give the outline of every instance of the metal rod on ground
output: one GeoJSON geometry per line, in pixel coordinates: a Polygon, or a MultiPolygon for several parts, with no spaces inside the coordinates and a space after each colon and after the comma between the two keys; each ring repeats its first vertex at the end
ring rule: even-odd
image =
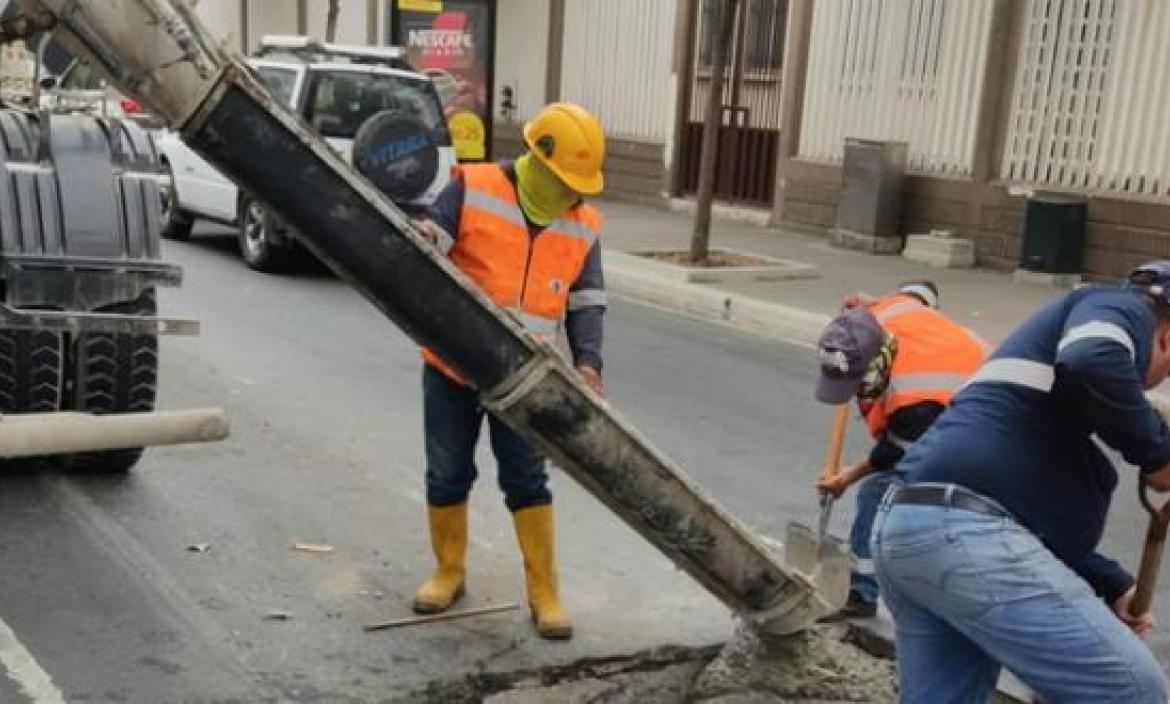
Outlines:
{"type": "Polygon", "coordinates": [[[516,603],[505,604],[453,611],[449,611],[437,614],[401,618],[388,621],[363,625],[363,630],[367,632],[397,628],[465,618],[514,610],[518,609],[520,605],[516,603]]]}
{"type": "Polygon", "coordinates": [[[690,251],[690,257],[693,262],[705,262],[708,256],[711,213],[715,178],[717,145],[722,118],[722,97],[725,71],[735,23],[738,0],[726,0],[722,5],[721,23],[713,38],[712,66],[701,149],[699,180],[697,189],[695,219],[690,251]]]}

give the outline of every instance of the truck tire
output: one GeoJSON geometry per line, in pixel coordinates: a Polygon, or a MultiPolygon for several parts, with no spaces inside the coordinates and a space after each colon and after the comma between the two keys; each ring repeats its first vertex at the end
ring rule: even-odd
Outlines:
{"type": "Polygon", "coordinates": [[[60,333],[51,331],[13,330],[0,330],[0,413],[42,413],[59,411],[62,399],[63,381],[63,337],[60,333]]]}
{"type": "MultiPolygon", "coordinates": [[[[96,414],[148,412],[154,409],[157,389],[158,367],[158,344],[156,336],[149,334],[85,333],[74,337],[70,346],[69,385],[65,404],[69,409],[96,414]]],[[[73,471],[119,473],[129,471],[141,458],[143,447],[60,456],[59,461],[65,468],[73,471]]],[[[147,289],[138,299],[104,307],[103,312],[139,315],[154,315],[157,309],[155,290],[147,289]]]]}
{"type": "Polygon", "coordinates": [[[194,225],[194,217],[179,206],[176,188],[169,164],[164,164],[166,183],[160,187],[160,234],[163,238],[176,241],[185,241],[189,239],[194,225]]]}
{"type": "Polygon", "coordinates": [[[292,248],[287,240],[275,232],[275,220],[261,203],[244,194],[240,199],[239,216],[239,242],[241,253],[246,264],[252,269],[267,273],[278,273],[284,271],[289,267],[292,254],[292,248]]]}

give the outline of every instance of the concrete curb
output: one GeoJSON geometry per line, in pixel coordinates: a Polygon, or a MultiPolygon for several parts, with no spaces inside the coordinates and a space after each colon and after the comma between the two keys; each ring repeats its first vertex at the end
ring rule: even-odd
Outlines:
{"type": "MultiPolygon", "coordinates": [[[[616,294],[705,321],[721,324],[739,331],[774,341],[813,347],[831,316],[826,314],[762,300],[741,294],[723,290],[713,285],[687,282],[674,275],[661,273],[661,267],[634,255],[603,249],[603,263],[607,288],[616,294]]],[[[1170,389],[1160,389],[1147,393],[1150,399],[1170,423],[1170,389]]],[[[988,340],[995,347],[999,340],[988,340]]]]}
{"type": "Polygon", "coordinates": [[[603,250],[603,263],[607,287],[611,292],[700,319],[725,325],[738,330],[772,340],[813,346],[830,319],[828,315],[765,301],[706,285],[681,281],[678,277],[665,274],[639,257],[621,252],[603,250]]]}

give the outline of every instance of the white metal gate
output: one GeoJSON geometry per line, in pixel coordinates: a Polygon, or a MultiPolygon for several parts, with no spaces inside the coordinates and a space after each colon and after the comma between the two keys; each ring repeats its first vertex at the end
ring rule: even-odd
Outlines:
{"type": "Polygon", "coordinates": [[[610,136],[649,141],[664,141],[672,123],[673,95],[670,79],[675,17],[678,3],[673,0],[567,0],[565,4],[563,59],[561,82],[562,99],[578,102],[596,113],[610,136]]]}
{"type": "Polygon", "coordinates": [[[1170,193],[1170,2],[1162,0],[1027,0],[1011,113],[1000,175],[1011,181],[1077,190],[1108,191],[1130,195],[1167,197],[1170,193]]]}
{"type": "Polygon", "coordinates": [[[815,4],[799,153],[801,157],[840,163],[845,137],[908,141],[908,167],[918,171],[962,175],[972,173],[975,136],[993,7],[993,0],[821,0],[815,4]]]}

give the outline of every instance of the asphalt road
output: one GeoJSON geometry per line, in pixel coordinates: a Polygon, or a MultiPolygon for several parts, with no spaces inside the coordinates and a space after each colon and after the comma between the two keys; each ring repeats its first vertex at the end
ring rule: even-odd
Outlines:
{"type": "MultiPolygon", "coordinates": [[[[202,337],[166,339],[162,344],[161,407],[225,406],[233,420],[233,437],[216,445],[151,450],[136,470],[124,478],[66,475],[41,467],[0,477],[0,669],[0,702],[378,702],[470,674],[515,671],[673,644],[702,645],[725,639],[732,623],[724,608],[564,475],[555,472],[562,591],[578,632],[569,644],[549,644],[536,637],[524,611],[374,633],[362,632],[365,623],[409,615],[409,597],[431,567],[424,515],[418,355],[409,340],[342,283],[312,266],[292,276],[264,276],[242,266],[230,237],[202,235],[185,244],[167,243],[164,254],[187,270],[185,286],[161,293],[165,313],[197,316],[205,323],[202,337]],[[296,542],[332,545],[334,552],[316,555],[292,549],[296,542]]],[[[772,344],[618,299],[612,303],[607,326],[607,382],[612,403],[735,515],[771,535],[781,536],[788,520],[814,522],[816,511],[810,484],[821,463],[830,413],[810,400],[814,366],[808,349],[772,344]]],[[[520,560],[487,454],[473,503],[468,607],[524,601],[520,560]]],[[[1121,487],[1106,546],[1135,564],[1144,524],[1128,482],[1121,487]]],[[[1163,662],[1170,662],[1170,641],[1162,630],[1153,643],[1163,662]]],[[[843,533],[853,505],[846,499],[833,519],[843,533]]],[[[850,454],[864,450],[862,428],[852,428],[850,454]]]]}

